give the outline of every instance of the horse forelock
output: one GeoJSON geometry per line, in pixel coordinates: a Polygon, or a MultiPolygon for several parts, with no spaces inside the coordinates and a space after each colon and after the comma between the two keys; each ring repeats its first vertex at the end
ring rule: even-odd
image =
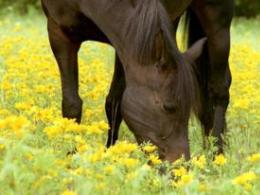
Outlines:
{"type": "Polygon", "coordinates": [[[195,76],[193,72],[192,67],[184,58],[178,48],[176,41],[173,36],[173,26],[168,14],[165,8],[162,3],[158,0],[143,0],[135,6],[138,11],[139,15],[135,18],[137,26],[135,26],[135,37],[133,40],[133,35],[129,34],[129,39],[131,39],[132,47],[130,52],[139,64],[144,65],[155,64],[157,59],[155,59],[156,45],[156,38],[159,33],[161,33],[163,40],[164,50],[166,53],[161,52],[161,55],[168,56],[169,65],[176,65],[177,71],[177,85],[174,91],[172,91],[173,97],[173,101],[178,101],[181,107],[181,114],[187,115],[192,109],[197,112],[199,108],[198,103],[199,96],[198,98],[197,86],[195,76]]]}

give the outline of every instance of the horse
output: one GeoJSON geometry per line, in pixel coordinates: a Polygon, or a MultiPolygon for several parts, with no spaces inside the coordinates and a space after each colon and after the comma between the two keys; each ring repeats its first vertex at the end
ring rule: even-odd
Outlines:
{"type": "Polygon", "coordinates": [[[221,139],[221,134],[224,127],[224,121],[227,104],[230,73],[227,60],[229,49],[229,36],[225,36],[224,45],[219,45],[222,40],[222,27],[229,32],[230,23],[222,18],[223,10],[231,10],[231,4],[215,0],[186,0],[181,2],[166,0],[83,0],[79,1],[63,0],[42,0],[43,9],[47,18],[49,40],[53,52],[59,66],[62,85],[62,109],[63,117],[75,119],[80,124],[83,103],[78,92],[78,66],[77,55],[82,42],[89,40],[104,42],[112,45],[116,51],[116,59],[113,78],[109,93],[106,100],[106,111],[110,127],[107,145],[108,147],[114,144],[118,138],[118,131],[122,118],[134,134],[139,144],[148,140],[158,146],[160,157],[165,160],[173,161],[183,155],[188,159],[190,155],[188,136],[188,122],[192,108],[196,111],[207,133],[209,128],[210,130],[214,119],[213,135],[221,139]],[[190,49],[182,54],[178,48],[175,35],[180,15],[187,9],[189,10],[187,15],[190,32],[189,45],[190,49]],[[195,71],[191,65],[196,62],[197,65],[195,71]],[[194,32],[194,25],[201,27],[194,32]],[[203,47],[208,38],[207,48],[203,47]],[[206,15],[208,20],[203,23],[206,15]],[[205,116],[210,112],[209,119],[205,116]],[[216,38],[214,34],[219,34],[216,38]],[[212,113],[215,117],[211,118],[212,113]],[[202,106],[198,106],[201,102],[202,106]]]}
{"type": "MultiPolygon", "coordinates": [[[[167,10],[174,27],[174,38],[176,38],[176,32],[181,16],[186,14],[186,30],[188,34],[187,37],[187,47],[191,46],[198,40],[204,37],[208,38],[207,44],[203,51],[201,56],[196,61],[196,66],[194,69],[199,87],[199,108],[196,114],[199,119],[204,131],[204,147],[206,147],[209,135],[211,135],[216,138],[216,144],[218,149],[217,153],[223,153],[223,138],[226,128],[226,119],[225,117],[229,102],[230,96],[229,91],[232,79],[228,60],[230,51],[230,33],[231,23],[234,12],[234,1],[232,0],[225,1],[217,0],[189,0],[185,1],[161,0],[167,10]],[[184,14],[182,13],[186,10],[184,14]]],[[[114,137],[110,132],[108,146],[114,144],[117,139],[119,125],[122,119],[118,116],[112,114],[112,116],[116,116],[114,120],[116,125],[114,127],[114,137]]],[[[113,90],[109,93],[113,95],[113,90]]],[[[111,101],[108,101],[111,105],[111,101]]]]}

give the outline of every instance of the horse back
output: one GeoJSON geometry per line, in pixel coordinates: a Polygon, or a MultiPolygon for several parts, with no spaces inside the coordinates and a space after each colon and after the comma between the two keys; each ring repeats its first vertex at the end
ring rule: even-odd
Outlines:
{"type": "Polygon", "coordinates": [[[73,0],[41,0],[42,4],[43,10],[48,19],[49,19],[53,21],[66,33],[70,36],[73,40],[82,42],[83,41],[88,40],[92,40],[104,42],[108,43],[110,42],[106,36],[92,20],[87,17],[86,16],[86,15],[82,13],[78,4],[73,0]]]}

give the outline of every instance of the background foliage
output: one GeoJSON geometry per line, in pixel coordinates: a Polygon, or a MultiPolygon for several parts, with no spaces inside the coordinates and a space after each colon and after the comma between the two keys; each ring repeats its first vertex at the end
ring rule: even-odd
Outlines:
{"type": "Polygon", "coordinates": [[[252,17],[260,14],[260,1],[258,0],[235,0],[236,2],[236,15],[250,17],[252,17]]]}
{"type": "MultiPolygon", "coordinates": [[[[33,8],[39,9],[40,7],[40,0],[11,0],[13,1],[0,0],[0,8],[9,8],[6,10],[14,10],[19,12],[23,14],[28,12],[30,7],[35,7],[33,8]]],[[[258,0],[235,0],[236,4],[236,15],[239,16],[253,17],[260,14],[260,1],[258,0]]]]}

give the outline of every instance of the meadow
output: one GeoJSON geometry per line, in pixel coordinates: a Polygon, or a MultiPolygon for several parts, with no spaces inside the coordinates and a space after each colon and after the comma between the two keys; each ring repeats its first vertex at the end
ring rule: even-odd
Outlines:
{"type": "Polygon", "coordinates": [[[238,19],[234,20],[232,30],[232,47],[230,61],[233,78],[233,82],[231,90],[231,101],[227,115],[228,131],[225,138],[227,143],[224,155],[214,156],[213,139],[209,140],[211,144],[208,150],[203,150],[201,128],[196,120],[192,119],[190,123],[190,142],[192,154],[192,158],[188,163],[181,159],[172,164],[161,162],[157,155],[155,147],[148,143],[142,146],[137,146],[133,136],[123,123],[118,144],[108,150],[104,147],[108,128],[104,110],[104,104],[113,72],[114,52],[110,46],[99,43],[88,42],[83,45],[79,56],[80,72],[80,93],[84,103],[83,120],[81,125],[76,124],[73,120],[63,119],[61,115],[61,89],[58,68],[49,47],[46,30],[46,22],[43,17],[33,15],[19,18],[11,15],[0,18],[0,194],[6,195],[17,194],[60,194],[64,195],[105,194],[163,194],[260,194],[260,65],[260,22],[256,20],[248,20],[238,19]],[[72,156],[66,154],[76,147],[78,152],[72,156]],[[165,174],[159,174],[162,167],[167,170],[165,174]]]}

